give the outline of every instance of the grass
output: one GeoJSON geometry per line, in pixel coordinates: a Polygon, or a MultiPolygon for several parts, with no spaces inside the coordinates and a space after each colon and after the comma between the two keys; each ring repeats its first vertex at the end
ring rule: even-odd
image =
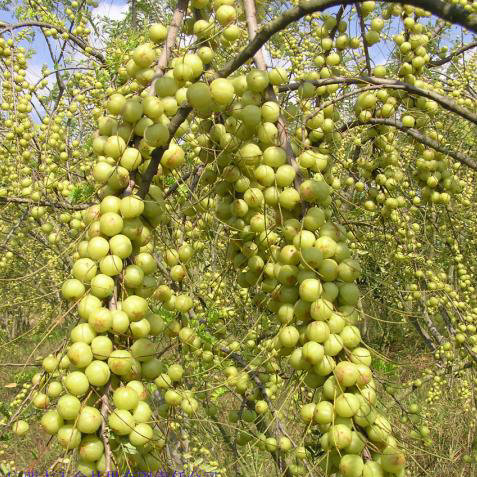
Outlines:
{"type": "MultiPolygon", "coordinates": [[[[42,412],[29,407],[26,413],[27,419],[30,425],[30,430],[26,436],[20,438],[16,436],[9,430],[2,429],[0,436],[0,476],[7,475],[11,477],[21,470],[30,469],[40,475],[44,474],[49,465],[61,454],[61,450],[53,440],[49,443],[49,438],[39,426],[42,412]]],[[[0,345],[0,417],[8,421],[18,408],[11,403],[26,384],[30,384],[34,374],[38,372],[38,368],[30,366],[15,366],[27,361],[32,351],[42,339],[43,334],[40,332],[36,334],[30,334],[18,341],[5,345],[0,345]]],[[[61,343],[66,330],[56,330],[50,336],[39,348],[31,360],[45,356],[57,348],[61,343]]]]}

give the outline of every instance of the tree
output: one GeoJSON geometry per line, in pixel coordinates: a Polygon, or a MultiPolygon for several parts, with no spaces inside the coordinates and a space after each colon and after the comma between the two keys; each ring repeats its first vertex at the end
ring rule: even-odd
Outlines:
{"type": "MultiPolygon", "coordinates": [[[[434,447],[429,416],[447,379],[458,379],[466,413],[476,412],[472,395],[477,354],[475,268],[475,57],[476,9],[474,3],[414,0],[405,5],[395,2],[320,0],[281,2],[179,0],[171,5],[131,2],[132,14],[117,22],[94,17],[93,2],[21,6],[17,23],[2,25],[2,189],[2,293],[10,340],[18,333],[16,317],[31,315],[31,303],[41,303],[42,337],[26,364],[57,328],[66,336],[41,362],[41,367],[2,424],[21,437],[27,433],[33,416],[71,459],[65,465],[68,473],[219,469],[238,475],[334,475],[343,477],[413,475],[427,457],[409,458],[418,449],[434,447]],[[434,357],[423,373],[387,380],[384,372],[410,342],[412,358],[434,357]],[[43,34],[54,70],[44,69],[36,84],[26,78],[36,30],[43,34]],[[462,41],[450,43],[458,30],[462,41]]],[[[475,462],[473,421],[466,438],[462,469],[475,462]]],[[[24,319],[20,330],[28,330],[30,322],[24,319]]]]}

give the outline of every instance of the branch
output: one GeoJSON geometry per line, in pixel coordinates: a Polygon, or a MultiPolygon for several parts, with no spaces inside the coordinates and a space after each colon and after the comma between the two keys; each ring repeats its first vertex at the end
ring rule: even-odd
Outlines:
{"type": "MultiPolygon", "coordinates": [[[[58,87],[58,95],[53,108],[52,113],[56,111],[59,105],[65,90],[65,85],[61,76],[57,70],[55,70],[55,74],[58,87]]],[[[51,59],[54,65],[59,65],[60,59],[56,60],[48,37],[46,33],[44,28],[40,28],[43,35],[49,51],[51,59]]],[[[66,40],[65,42],[64,44],[66,44],[66,40]]]]}
{"type": "Polygon", "coordinates": [[[361,7],[359,3],[356,3],[356,9],[359,19],[360,26],[363,43],[363,47],[368,75],[371,75],[371,64],[369,52],[368,45],[365,34],[366,33],[366,29],[364,19],[362,14],[361,7]]]}
{"type": "MultiPolygon", "coordinates": [[[[251,41],[255,38],[257,33],[258,27],[256,16],[256,9],[254,0],[243,0],[247,26],[249,38],[251,41]]],[[[254,56],[254,62],[256,67],[261,70],[266,70],[266,64],[262,50],[258,49],[254,56]]]]}
{"type": "Polygon", "coordinates": [[[182,184],[193,175],[196,176],[199,171],[203,166],[204,165],[197,165],[193,171],[186,172],[186,173],[182,175],[180,179],[170,186],[167,190],[164,195],[164,198],[166,198],[173,194],[178,188],[181,184],[182,184]]]}
{"type": "MultiPolygon", "coordinates": [[[[167,150],[168,146],[163,146],[154,149],[151,154],[151,159],[147,169],[141,179],[141,185],[138,194],[143,200],[147,194],[153,178],[156,175],[163,153],[167,150]]],[[[192,108],[188,106],[182,106],[171,120],[168,127],[170,138],[172,138],[182,123],[187,117],[192,110],[192,108]]]]}
{"type": "Polygon", "coordinates": [[[35,88],[45,79],[49,76],[53,74],[57,75],[56,74],[62,71],[75,70],[94,70],[94,68],[83,66],[79,67],[70,67],[60,68],[52,71],[42,77],[35,83],[33,87],[35,88]]]}
{"type": "MultiPolygon", "coordinates": [[[[306,15],[340,5],[350,5],[357,2],[349,0],[302,0],[301,5],[290,9],[263,26],[249,43],[235,58],[231,60],[217,73],[216,77],[227,77],[255,55],[266,42],[275,34],[306,15]]],[[[407,3],[416,7],[422,8],[449,22],[461,25],[477,33],[477,16],[471,14],[460,6],[447,4],[440,0],[409,0],[407,3]]],[[[140,197],[144,198],[147,194],[150,185],[160,163],[165,147],[161,147],[154,150],[151,154],[152,158],[148,167],[143,176],[143,180],[139,192],[140,197]]],[[[180,125],[187,117],[192,110],[190,106],[182,106],[172,119],[169,125],[170,137],[174,135],[180,125]]],[[[171,25],[165,45],[158,64],[158,68],[162,65],[164,60],[170,55],[172,39],[177,36],[178,26],[171,25]]],[[[173,19],[183,18],[180,12],[185,11],[184,5],[187,5],[187,0],[179,0],[173,19]]],[[[389,3],[402,3],[396,0],[388,0],[389,3]]],[[[333,84],[332,80],[327,84],[333,84]]]]}
{"type": "MultiPolygon", "coordinates": [[[[257,373],[251,369],[246,361],[240,354],[233,352],[226,348],[221,348],[219,349],[243,369],[247,370],[247,372],[252,378],[259,390],[262,397],[267,403],[272,414],[277,423],[277,427],[282,427],[281,422],[275,414],[273,410],[273,406],[269,397],[266,392],[266,390],[257,373]]],[[[285,462],[274,452],[270,452],[282,475],[286,477],[291,477],[290,471],[285,462]]],[[[260,432],[266,433],[269,426],[265,425],[261,419],[256,424],[260,432]]],[[[244,0],[244,7],[245,5],[248,0],[244,0]]]]}
{"type": "Polygon", "coordinates": [[[131,26],[133,30],[137,30],[138,24],[137,5],[137,0],[132,0],[130,1],[131,21],[131,26]]]}
{"type": "Polygon", "coordinates": [[[340,130],[341,133],[358,126],[365,126],[366,124],[392,126],[409,135],[418,141],[428,146],[445,155],[447,155],[466,165],[472,169],[477,171],[477,162],[473,159],[459,152],[455,152],[443,146],[436,141],[420,133],[417,129],[405,127],[400,121],[381,118],[372,118],[365,123],[357,121],[345,124],[340,130]]]}
{"type": "MultiPolygon", "coordinates": [[[[285,150],[288,162],[294,169],[296,174],[294,182],[295,187],[298,191],[302,180],[302,175],[291,146],[286,123],[281,114],[280,113],[277,123],[279,135],[280,146],[285,150]]],[[[249,37],[252,41],[256,38],[258,28],[256,14],[255,4],[254,0],[244,0],[243,4],[244,6],[249,37]]],[[[260,48],[254,55],[254,61],[257,68],[261,70],[266,70],[267,68],[263,53],[260,48]]],[[[277,103],[279,103],[272,86],[268,86],[266,93],[267,99],[277,103]]]]}
{"type": "Polygon", "coordinates": [[[422,310],[422,318],[423,320],[426,324],[428,329],[434,338],[438,343],[440,345],[442,345],[445,341],[444,337],[443,337],[430,317],[428,313],[427,308],[422,299],[421,303],[423,307],[422,310]]]}
{"type": "Polygon", "coordinates": [[[448,56],[441,59],[429,62],[427,66],[429,67],[433,67],[440,66],[451,61],[454,57],[459,55],[477,46],[477,41],[475,41],[463,46],[460,48],[451,52],[448,56]]]}
{"type": "MultiPolygon", "coordinates": [[[[339,77],[316,80],[306,80],[316,86],[320,86],[332,84],[368,84],[381,86],[392,89],[404,90],[410,93],[425,97],[434,101],[447,110],[453,112],[474,123],[477,124],[477,115],[460,106],[449,98],[429,90],[425,90],[401,81],[397,80],[386,79],[369,76],[363,76],[359,77],[339,77]]],[[[278,92],[297,90],[302,83],[300,82],[286,84],[278,87],[278,92]]]]}
{"type": "MultiPolygon", "coordinates": [[[[35,21],[26,22],[14,24],[8,24],[0,21],[0,36],[6,32],[21,28],[28,27],[34,27],[47,28],[54,29],[62,33],[66,33],[69,35],[69,39],[83,50],[87,50],[88,46],[86,42],[80,38],[72,34],[66,29],[64,27],[51,24],[43,22],[35,21]]],[[[97,50],[92,48],[90,54],[96,58],[102,63],[104,64],[105,60],[102,54],[97,50]]]]}
{"type": "MultiPolygon", "coordinates": [[[[448,313],[446,308],[444,306],[440,306],[439,309],[440,312],[444,322],[446,325],[451,335],[454,336],[456,335],[456,331],[452,323],[452,321],[448,313]]],[[[474,362],[475,363],[477,363],[477,355],[469,345],[468,343],[463,343],[463,345],[466,349],[469,355],[474,362]]]]}
{"type": "Polygon", "coordinates": [[[14,233],[16,229],[20,226],[26,217],[28,213],[28,209],[25,209],[21,217],[17,223],[13,226],[3,242],[2,247],[5,247],[8,243],[11,237],[14,233]]]}
{"type": "Polygon", "coordinates": [[[111,471],[111,449],[110,449],[108,432],[106,422],[107,424],[109,403],[108,394],[110,385],[108,384],[104,391],[104,393],[101,398],[101,414],[102,418],[101,427],[101,435],[104,447],[105,461],[105,469],[106,475],[109,475],[111,471]]]}
{"type": "Polygon", "coordinates": [[[63,209],[72,210],[83,210],[93,205],[89,203],[76,205],[67,203],[53,202],[45,201],[41,200],[39,201],[35,201],[30,199],[13,197],[0,197],[0,204],[5,203],[11,203],[28,204],[34,206],[44,206],[63,209]]]}
{"type": "MultiPolygon", "coordinates": [[[[306,15],[340,5],[350,5],[357,2],[350,0],[301,0],[300,6],[292,8],[287,11],[262,27],[255,37],[235,58],[230,61],[219,71],[218,75],[222,77],[227,77],[253,56],[275,33],[282,30],[293,22],[298,20],[306,15]]],[[[470,13],[462,7],[444,2],[440,0],[408,0],[405,3],[428,11],[440,18],[452,23],[460,25],[476,33],[477,33],[477,15],[470,13]]],[[[403,3],[396,0],[388,0],[388,3],[403,3]]],[[[365,0],[359,0],[360,3],[365,0]]]]}
{"type": "Polygon", "coordinates": [[[337,103],[342,100],[352,96],[360,94],[363,92],[367,91],[383,89],[383,85],[369,85],[371,86],[364,87],[354,90],[348,92],[338,96],[336,96],[330,100],[320,104],[313,112],[306,116],[303,122],[305,124],[311,119],[316,116],[319,112],[325,109],[329,106],[337,103]]]}
{"type": "Polygon", "coordinates": [[[154,94],[154,88],[156,80],[163,75],[170,58],[172,50],[176,44],[177,36],[182,25],[184,17],[186,13],[188,5],[188,0],[178,0],[172,19],[171,23],[168,28],[166,40],[156,67],[156,73],[151,83],[150,90],[150,94],[154,94]]]}

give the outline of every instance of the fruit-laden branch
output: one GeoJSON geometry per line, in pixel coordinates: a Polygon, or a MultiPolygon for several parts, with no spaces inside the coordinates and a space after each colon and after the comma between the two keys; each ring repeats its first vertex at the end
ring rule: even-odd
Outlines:
{"type": "MultiPolygon", "coordinates": [[[[83,0],[78,7],[78,9],[73,19],[71,20],[70,25],[68,29],[68,33],[71,34],[76,21],[81,18],[82,14],[82,9],[86,1],[87,0],[83,0]]],[[[66,40],[64,41],[59,55],[56,64],[59,64],[63,57],[65,52],[68,39],[64,39],[66,40]]]]}
{"type": "MultiPolygon", "coordinates": [[[[217,73],[217,77],[227,77],[255,55],[260,48],[276,33],[284,29],[290,24],[311,13],[324,10],[331,7],[341,5],[350,5],[357,2],[346,0],[307,0],[301,2],[300,6],[292,8],[265,25],[258,32],[254,38],[235,58],[230,61],[217,73]]],[[[477,16],[473,16],[464,8],[454,5],[449,5],[439,0],[413,0],[406,3],[426,10],[447,21],[461,25],[477,33],[477,16]]],[[[153,178],[156,173],[166,146],[154,149],[151,155],[151,161],[143,176],[139,194],[140,198],[145,198],[153,178]]],[[[168,127],[170,136],[172,138],[176,131],[192,110],[190,106],[182,106],[172,119],[168,127]]],[[[181,6],[184,0],[180,0],[176,10],[181,6]]],[[[402,3],[395,0],[389,0],[389,3],[402,3]]],[[[334,84],[332,80],[327,84],[334,84]]],[[[455,112],[459,111],[455,108],[455,112]]]]}
{"type": "Polygon", "coordinates": [[[8,24],[0,21],[0,36],[6,32],[21,28],[30,27],[48,28],[57,30],[57,31],[68,34],[70,40],[87,53],[91,54],[93,56],[97,59],[104,64],[105,60],[103,56],[99,51],[88,46],[86,42],[80,38],[72,34],[66,29],[64,27],[43,22],[35,21],[31,21],[14,24],[8,24]],[[91,51],[86,51],[87,48],[91,49],[91,51]]]}
{"type": "Polygon", "coordinates": [[[75,70],[90,70],[94,71],[94,68],[83,66],[79,66],[81,67],[68,67],[56,69],[46,74],[37,81],[32,87],[36,89],[39,84],[49,76],[55,74],[55,75],[60,72],[64,71],[75,70]]]}
{"type": "Polygon", "coordinates": [[[402,122],[396,120],[380,118],[371,118],[365,123],[359,121],[355,121],[345,124],[340,128],[339,132],[343,133],[355,127],[370,125],[379,125],[395,127],[396,128],[407,134],[423,144],[445,155],[447,155],[477,171],[477,162],[473,159],[459,152],[453,151],[447,148],[436,141],[423,134],[416,129],[404,126],[402,122]]]}
{"type": "MultiPolygon", "coordinates": [[[[138,193],[139,197],[144,199],[148,192],[153,178],[156,173],[161,160],[162,156],[167,149],[168,145],[160,147],[153,150],[151,154],[151,159],[148,167],[141,178],[141,185],[138,193]]],[[[169,134],[170,138],[172,138],[180,126],[187,118],[187,117],[192,110],[192,108],[188,106],[182,106],[171,120],[168,126],[169,134]]]]}
{"type": "MultiPolygon", "coordinates": [[[[187,10],[188,0],[178,0],[173,16],[171,24],[168,29],[166,41],[156,68],[156,74],[151,84],[150,90],[150,94],[154,94],[155,81],[162,76],[169,61],[172,50],[176,43],[178,34],[183,22],[184,17],[187,10]]],[[[156,173],[161,160],[162,156],[169,145],[165,146],[156,148],[152,151],[149,165],[141,179],[141,184],[138,194],[143,200],[147,194],[153,178],[156,173]]],[[[177,130],[190,113],[192,108],[185,106],[180,108],[170,122],[168,127],[169,131],[169,137],[172,138],[177,130]]]]}
{"type": "Polygon", "coordinates": [[[21,226],[28,213],[28,209],[25,209],[25,210],[22,215],[18,222],[12,227],[10,231],[7,235],[2,245],[2,247],[6,246],[17,228],[21,226]]]}
{"type": "MultiPolygon", "coordinates": [[[[279,134],[280,145],[286,152],[288,162],[294,169],[296,174],[294,182],[295,187],[298,191],[302,180],[301,172],[292,149],[287,129],[287,124],[280,113],[277,123],[277,127],[279,134]]],[[[255,0],[245,0],[243,1],[249,37],[252,42],[257,33],[258,27],[256,16],[255,0]]],[[[258,69],[266,71],[267,67],[262,50],[260,49],[254,54],[254,61],[257,68],[258,69]]],[[[278,104],[278,100],[271,85],[267,88],[266,93],[267,99],[278,104]]]]}
{"type": "Polygon", "coordinates": [[[477,47],[477,41],[475,41],[463,46],[460,48],[452,52],[447,56],[441,59],[429,62],[427,66],[430,67],[435,67],[440,66],[449,62],[455,57],[473,48],[477,47]]]}
{"type": "MultiPolygon", "coordinates": [[[[477,125],[477,115],[460,106],[451,99],[429,90],[425,90],[401,81],[381,78],[370,76],[362,76],[360,77],[338,77],[307,81],[318,87],[333,84],[365,84],[381,86],[391,89],[404,90],[410,93],[425,97],[436,102],[445,109],[458,115],[477,125]]],[[[278,92],[297,90],[303,82],[296,82],[278,86],[278,92]]]]}
{"type": "Polygon", "coordinates": [[[27,204],[33,206],[43,206],[62,209],[70,210],[74,210],[78,211],[86,209],[92,205],[91,203],[77,204],[78,205],[66,203],[45,201],[43,200],[35,201],[30,199],[13,197],[0,197],[0,204],[9,203],[27,204]]]}
{"type": "Polygon", "coordinates": [[[366,37],[366,29],[364,20],[361,9],[361,5],[358,3],[355,4],[359,20],[360,27],[363,44],[364,56],[365,54],[366,69],[369,75],[371,75],[371,62],[369,53],[368,44],[366,37]]]}
{"type": "MultiPolygon", "coordinates": [[[[221,348],[220,350],[242,368],[251,376],[256,385],[259,390],[261,395],[267,403],[272,414],[277,423],[277,425],[283,434],[283,426],[273,410],[272,404],[266,392],[265,388],[258,375],[254,370],[250,369],[249,365],[245,359],[240,354],[233,352],[226,348],[221,348]]],[[[291,477],[290,471],[286,464],[275,452],[271,452],[272,457],[280,470],[281,474],[286,477],[291,477]]],[[[268,430],[269,426],[264,425],[260,426],[259,422],[257,422],[257,427],[261,432],[265,432],[268,430]]],[[[245,5],[247,0],[243,0],[245,5]]]]}
{"type": "MultiPolygon", "coordinates": [[[[444,306],[440,306],[439,311],[447,328],[448,328],[450,334],[455,337],[457,333],[453,325],[452,320],[447,310],[444,306]]],[[[466,349],[470,358],[477,364],[477,354],[473,350],[467,343],[463,343],[463,345],[466,349]]]]}
{"type": "MultiPolygon", "coordinates": [[[[290,24],[311,13],[322,11],[329,8],[340,5],[350,5],[358,2],[350,0],[302,0],[299,6],[293,8],[287,11],[262,27],[253,40],[233,59],[225,65],[223,69],[219,71],[219,76],[226,77],[236,70],[255,54],[275,33],[284,29],[290,24]]],[[[477,15],[471,13],[459,6],[449,4],[440,0],[407,0],[405,3],[428,11],[440,18],[452,23],[460,25],[476,33],[477,33],[477,15]]],[[[396,0],[387,0],[387,3],[404,3],[396,0]]],[[[360,3],[365,0],[359,0],[360,3]]]]}
{"type": "MultiPolygon", "coordinates": [[[[58,93],[52,111],[49,113],[46,109],[45,111],[50,114],[53,114],[57,109],[60,104],[62,98],[65,91],[65,85],[63,80],[59,72],[56,72],[55,75],[58,88],[58,93]]],[[[40,28],[43,35],[48,48],[49,54],[50,52],[50,57],[54,65],[60,64],[60,59],[55,57],[52,49],[51,44],[47,35],[44,28],[40,28]]]]}
{"type": "Polygon", "coordinates": [[[172,20],[168,28],[166,40],[159,59],[156,69],[156,73],[151,83],[150,90],[150,94],[154,94],[154,89],[156,80],[163,75],[169,61],[172,49],[173,49],[176,43],[178,34],[183,22],[184,17],[187,11],[188,4],[188,0],[178,0],[176,7],[173,14],[172,20]]]}

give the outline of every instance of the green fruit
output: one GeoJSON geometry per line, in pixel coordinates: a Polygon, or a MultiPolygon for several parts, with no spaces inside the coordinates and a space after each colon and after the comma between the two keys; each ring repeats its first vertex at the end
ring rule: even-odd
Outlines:
{"type": "Polygon", "coordinates": [[[51,410],[42,415],[41,422],[41,426],[47,433],[51,435],[55,435],[62,426],[64,422],[62,417],[57,410],[51,410]]]}
{"type": "Polygon", "coordinates": [[[85,374],[79,371],[73,371],[66,376],[64,382],[66,389],[72,394],[76,396],[80,396],[85,394],[89,388],[89,382],[85,374]]]}
{"type": "Polygon", "coordinates": [[[68,450],[74,449],[80,446],[81,438],[81,433],[71,424],[64,425],[58,430],[57,437],[59,444],[64,448],[68,450]]]}
{"type": "Polygon", "coordinates": [[[400,472],[404,468],[406,460],[403,452],[396,448],[397,447],[389,446],[383,450],[381,458],[381,465],[383,469],[387,472],[398,474],[396,473],[400,472]]]}
{"type": "Polygon", "coordinates": [[[152,427],[148,424],[144,423],[137,423],[129,435],[129,439],[131,443],[135,446],[140,446],[144,445],[150,441],[153,437],[153,431],[152,427]]]}
{"type": "Polygon", "coordinates": [[[109,415],[108,422],[111,429],[117,434],[121,436],[130,434],[130,433],[134,428],[135,425],[133,416],[131,414],[128,410],[120,409],[116,409],[109,415]]]}
{"type": "Polygon", "coordinates": [[[110,377],[110,370],[107,364],[103,361],[96,360],[91,362],[85,370],[85,374],[90,384],[94,386],[100,387],[105,385],[108,381],[110,377]]]}
{"type": "Polygon", "coordinates": [[[27,434],[29,430],[29,424],[24,420],[19,419],[12,426],[12,430],[15,434],[16,435],[21,437],[27,434]]]}
{"type": "Polygon", "coordinates": [[[356,455],[349,454],[347,455],[343,455],[340,460],[339,469],[343,477],[361,477],[364,469],[364,464],[363,460],[360,456],[356,455]]]}
{"type": "Polygon", "coordinates": [[[116,408],[126,410],[132,410],[137,406],[139,398],[135,390],[128,386],[121,386],[114,391],[113,396],[113,401],[116,408]]]}
{"type": "MultiPolygon", "coordinates": [[[[91,406],[86,406],[82,408],[76,421],[76,426],[79,431],[83,433],[90,434],[95,433],[99,428],[102,419],[99,410],[91,406]]],[[[81,457],[86,458],[85,455],[81,457]]]]}

